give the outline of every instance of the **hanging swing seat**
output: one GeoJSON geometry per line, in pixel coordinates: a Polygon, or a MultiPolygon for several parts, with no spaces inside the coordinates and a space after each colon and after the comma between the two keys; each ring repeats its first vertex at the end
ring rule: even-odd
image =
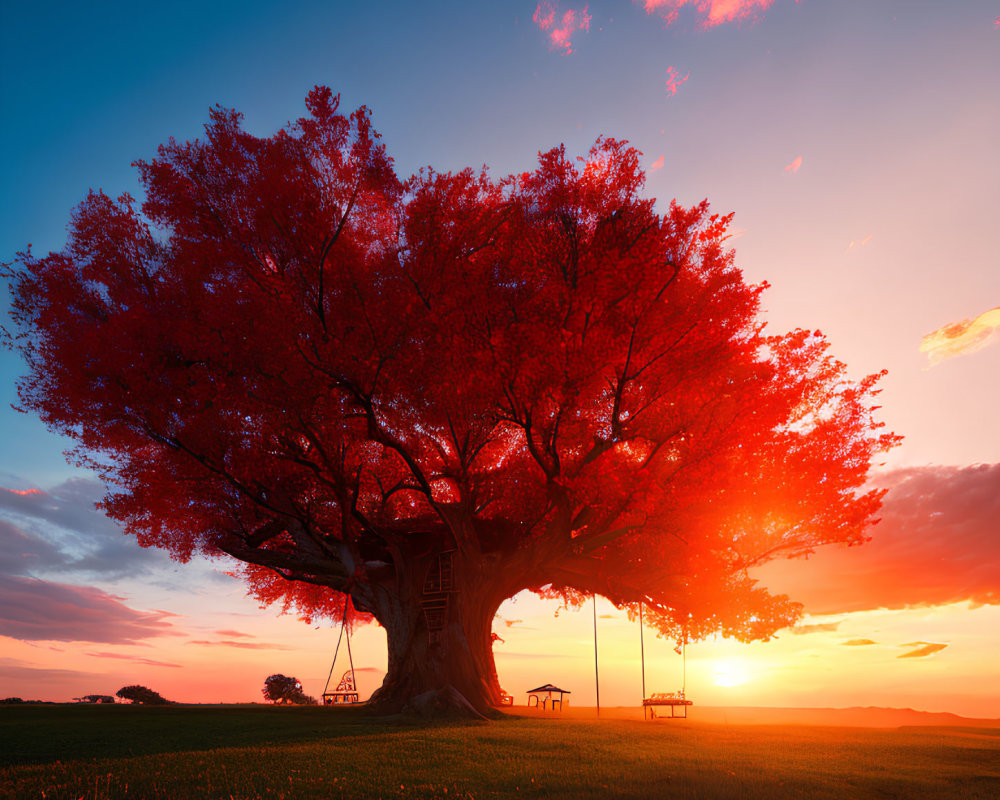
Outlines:
{"type": "Polygon", "coordinates": [[[350,630],[346,627],[348,607],[346,602],[335,651],[322,696],[323,706],[332,705],[358,704],[359,700],[350,642],[350,630]],[[330,683],[336,664],[341,642],[346,635],[347,650],[350,667],[342,676],[335,690],[329,691],[330,683]]]}
{"type": "MultiPolygon", "coordinates": [[[[656,718],[656,707],[670,707],[670,717],[687,718],[687,707],[693,705],[693,701],[685,699],[683,690],[678,692],[662,693],[654,693],[648,698],[643,699],[644,720],[648,709],[651,718],[656,718]],[[677,713],[678,709],[684,713],[677,713]]],[[[660,715],[666,717],[665,713],[660,715]]]]}
{"type": "Polygon", "coordinates": [[[347,670],[341,679],[335,690],[331,692],[324,692],[322,696],[324,705],[355,704],[359,702],[359,694],[354,683],[353,670],[347,670]]]}

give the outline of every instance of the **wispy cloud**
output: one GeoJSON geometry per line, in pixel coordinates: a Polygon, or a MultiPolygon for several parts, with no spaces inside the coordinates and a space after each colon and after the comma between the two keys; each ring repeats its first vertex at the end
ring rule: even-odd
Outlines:
{"type": "Polygon", "coordinates": [[[575,656],[559,653],[552,653],[552,652],[538,653],[508,652],[504,650],[497,650],[494,655],[498,660],[507,659],[543,660],[554,659],[576,658],[575,656]]]}
{"type": "Polygon", "coordinates": [[[378,668],[372,667],[355,667],[355,673],[369,673],[383,675],[385,674],[385,671],[378,668]]]}
{"type": "Polygon", "coordinates": [[[0,519],[0,574],[13,575],[26,575],[38,571],[44,571],[63,566],[68,558],[54,544],[15,525],[8,520],[0,519]]]}
{"type": "Polygon", "coordinates": [[[255,638],[254,635],[234,630],[218,630],[214,632],[218,635],[232,639],[235,638],[245,638],[250,639],[255,638]]]}
{"type": "Polygon", "coordinates": [[[841,643],[846,646],[866,646],[878,644],[876,642],[870,639],[866,638],[861,638],[859,639],[852,639],[841,643]]]}
{"type": "Polygon", "coordinates": [[[773,4],[774,0],[634,0],[634,2],[641,2],[648,14],[659,14],[667,25],[672,24],[677,20],[682,8],[688,6],[693,10],[698,25],[703,28],[708,28],[729,22],[737,22],[754,19],[773,4]]]}
{"type": "Polygon", "coordinates": [[[803,159],[802,156],[799,156],[790,163],[784,167],[784,171],[794,173],[798,172],[802,164],[803,159]]]}
{"type": "Polygon", "coordinates": [[[996,307],[980,314],[976,317],[949,324],[924,336],[919,348],[921,353],[926,353],[932,367],[947,359],[976,352],[999,338],[998,333],[1000,329],[1000,307],[996,307]]]}
{"type": "Polygon", "coordinates": [[[948,647],[948,645],[943,643],[915,642],[899,645],[900,647],[913,648],[918,648],[902,654],[896,658],[921,658],[930,656],[948,647]]]}
{"type": "Polygon", "coordinates": [[[865,245],[874,237],[870,234],[860,240],[851,240],[849,244],[847,249],[850,250],[861,247],[865,245]]]}
{"type": "Polygon", "coordinates": [[[293,649],[288,646],[264,642],[253,642],[226,640],[218,640],[214,641],[204,640],[192,640],[187,643],[190,644],[204,646],[212,646],[227,647],[245,649],[278,650],[288,650],[293,649]]]}
{"type": "Polygon", "coordinates": [[[664,165],[664,156],[660,155],[658,159],[651,164],[649,170],[651,172],[661,169],[664,165]]]}
{"type": "Polygon", "coordinates": [[[180,664],[159,661],[123,654],[104,652],[95,653],[89,652],[85,654],[96,658],[125,660],[144,665],[177,668],[181,668],[180,664]]]}
{"type": "Polygon", "coordinates": [[[677,69],[671,66],[667,71],[667,76],[665,84],[665,88],[667,96],[672,96],[676,95],[679,86],[689,79],[690,73],[685,73],[682,77],[677,69]]]}
{"type": "Polygon", "coordinates": [[[133,644],[152,637],[176,632],[164,613],[140,611],[129,607],[119,598],[95,588],[63,584],[26,577],[0,575],[0,635],[30,641],[81,641],[111,644],[133,644]]]}
{"type": "Polygon", "coordinates": [[[44,682],[59,681],[75,681],[81,678],[102,678],[101,673],[92,673],[77,669],[47,668],[18,659],[0,657],[0,682],[13,683],[27,681],[34,685],[44,682]]]}
{"type": "Polygon", "coordinates": [[[836,631],[841,623],[839,621],[828,623],[820,623],[801,625],[793,627],[790,632],[795,635],[805,635],[813,633],[826,632],[832,632],[836,631]]]}
{"type": "Polygon", "coordinates": [[[0,487],[0,573],[41,577],[73,575],[88,583],[98,579],[114,579],[145,574],[157,567],[169,567],[170,561],[166,552],[141,548],[133,538],[125,535],[121,527],[97,509],[96,505],[103,497],[106,488],[99,481],[87,478],[73,478],[47,490],[17,490],[0,487]]]}
{"type": "Polygon", "coordinates": [[[550,50],[560,50],[565,56],[572,53],[572,37],[578,30],[589,31],[591,19],[587,4],[581,9],[568,9],[560,13],[557,2],[553,3],[548,0],[543,0],[536,8],[532,18],[541,30],[546,33],[550,43],[550,50]]]}

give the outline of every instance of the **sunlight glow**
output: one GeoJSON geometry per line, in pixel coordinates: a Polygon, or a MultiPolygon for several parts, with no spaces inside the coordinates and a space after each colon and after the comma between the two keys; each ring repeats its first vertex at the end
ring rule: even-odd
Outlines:
{"type": "Polygon", "coordinates": [[[725,659],[727,660],[717,661],[714,666],[714,676],[713,683],[718,686],[723,687],[732,687],[741,685],[747,683],[751,678],[750,674],[744,662],[737,659],[725,659]]]}

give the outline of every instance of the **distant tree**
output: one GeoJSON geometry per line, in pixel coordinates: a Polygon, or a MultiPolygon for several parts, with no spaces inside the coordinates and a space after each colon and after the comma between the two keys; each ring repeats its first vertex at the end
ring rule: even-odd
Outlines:
{"type": "Polygon", "coordinates": [[[633,614],[641,607],[663,634],[687,641],[717,633],[747,641],[765,639],[797,619],[802,607],[757,585],[748,570],[772,558],[807,555],[820,545],[864,543],[883,496],[866,485],[871,460],[896,442],[875,417],[878,374],[853,380],[818,331],[766,332],[760,301],[766,285],[746,282],[728,245],[730,216],[644,198],[640,153],[619,140],[599,139],[586,158],[572,160],[561,147],[541,154],[536,170],[499,179],[471,169],[448,175],[427,169],[401,182],[364,109],[345,117],[329,89],[317,88],[307,97],[308,115],[269,138],[251,136],[237,112],[214,108],[203,140],[165,143],[154,160],[138,162],[145,202],[92,192],[73,213],[66,250],[40,257],[25,252],[4,271],[12,286],[13,340],[30,368],[18,386],[21,406],[79,443],[78,456],[98,468],[112,488],[104,508],[144,545],[168,548],[180,561],[200,552],[237,558],[255,595],[317,613],[375,618],[387,633],[388,672],[371,705],[386,712],[430,704],[488,712],[501,699],[490,636],[499,604],[524,589],[576,603],[596,593],[633,614]]]}
{"type": "Polygon", "coordinates": [[[265,699],[274,703],[286,704],[309,705],[317,704],[317,700],[303,692],[302,685],[295,677],[291,677],[280,674],[272,674],[265,679],[264,686],[262,693],[265,699]]]}
{"type": "Polygon", "coordinates": [[[111,704],[115,703],[114,697],[107,695],[91,694],[75,699],[82,703],[101,704],[111,704]]]}
{"type": "Polygon", "coordinates": [[[115,693],[118,697],[136,704],[155,705],[169,705],[171,701],[165,699],[158,693],[144,686],[138,685],[130,685],[121,688],[115,693]]]}
{"type": "Polygon", "coordinates": [[[23,699],[19,697],[8,697],[0,700],[0,704],[22,704],[26,702],[23,699]]]}

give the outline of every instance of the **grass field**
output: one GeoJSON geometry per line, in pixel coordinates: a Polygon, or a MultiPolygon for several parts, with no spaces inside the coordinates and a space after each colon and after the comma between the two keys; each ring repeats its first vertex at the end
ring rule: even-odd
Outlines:
{"type": "Polygon", "coordinates": [[[484,798],[498,797],[633,798],[1000,798],[1000,728],[913,728],[886,730],[838,727],[715,725],[679,720],[650,722],[602,719],[515,717],[496,722],[415,723],[369,719],[359,709],[247,706],[0,706],[0,796],[38,799],[175,798],[484,798]]]}

